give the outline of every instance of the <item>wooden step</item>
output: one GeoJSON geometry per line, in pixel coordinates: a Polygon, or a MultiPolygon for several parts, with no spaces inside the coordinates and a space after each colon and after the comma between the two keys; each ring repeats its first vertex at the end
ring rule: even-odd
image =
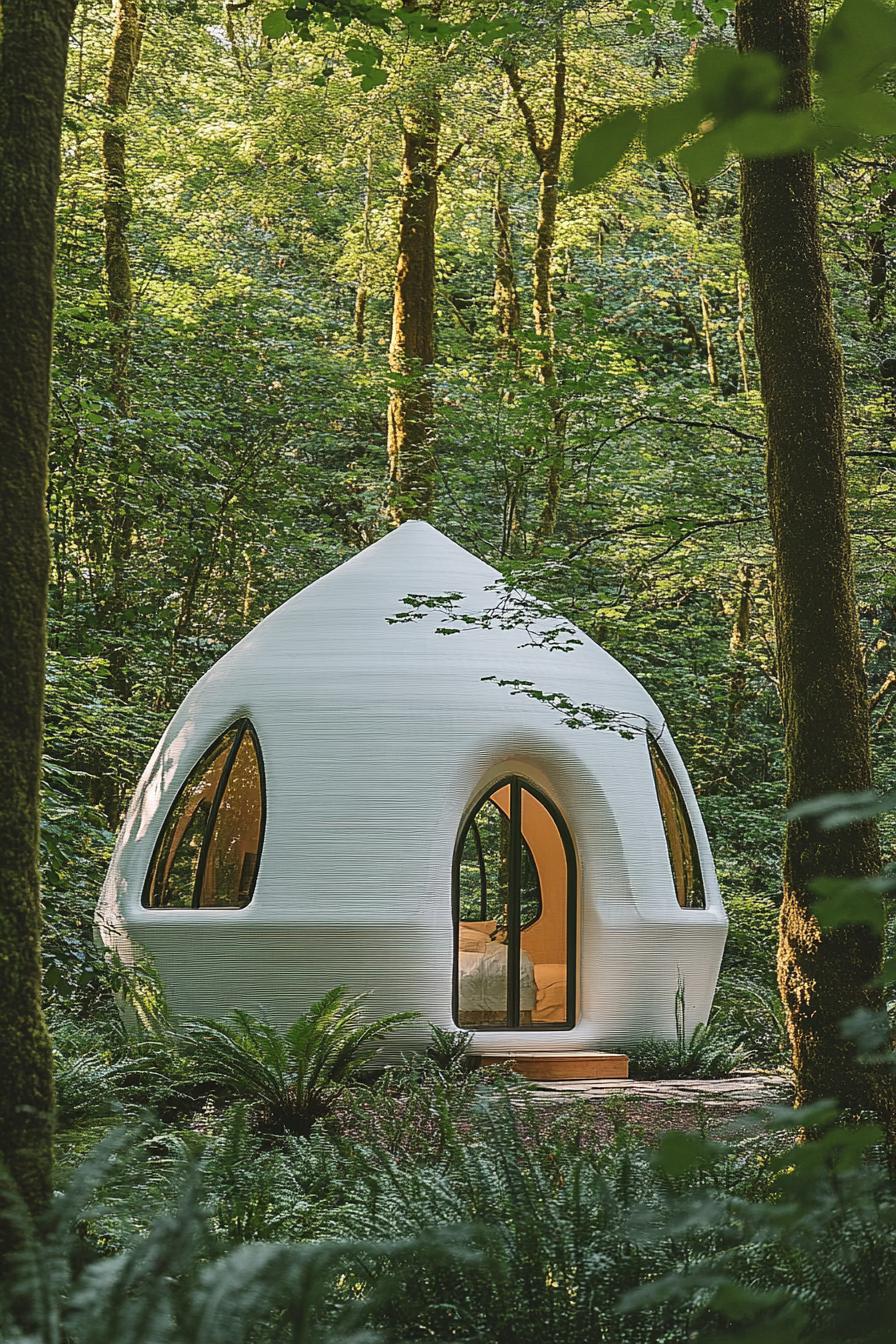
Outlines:
{"type": "Polygon", "coordinates": [[[563,1053],[534,1053],[482,1052],[474,1056],[481,1066],[490,1066],[498,1064],[510,1064],[514,1071],[528,1079],[538,1081],[561,1081],[568,1080],[629,1078],[628,1057],[624,1055],[604,1052],[575,1051],[563,1053]]]}

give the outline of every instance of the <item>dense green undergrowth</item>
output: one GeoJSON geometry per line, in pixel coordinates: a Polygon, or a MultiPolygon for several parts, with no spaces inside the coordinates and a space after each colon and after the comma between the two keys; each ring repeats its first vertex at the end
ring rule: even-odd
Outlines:
{"type": "Polygon", "coordinates": [[[621,1344],[701,1338],[874,1341],[896,1279],[896,1206],[875,1127],[836,1125],[834,1108],[753,1118],[723,1132],[701,1112],[690,1132],[675,1131],[676,1114],[649,1134],[627,1101],[546,1103],[517,1075],[469,1069],[461,1040],[435,1032],[431,1054],[361,1076],[387,1023],[359,1030],[358,1003],[336,990],[294,1027],[289,1048],[245,1020],[228,1025],[226,1064],[203,1048],[211,1028],[144,1011],[144,1030],[127,1035],[112,1014],[54,1020],[60,1126],[56,1201],[44,1225],[30,1228],[21,1210],[11,1213],[23,1245],[2,1292],[2,1339],[102,1344],[312,1340],[617,1341],[621,1344]],[[276,1122],[269,1100],[249,1095],[232,1053],[237,1046],[287,1088],[316,1069],[315,1113],[297,1135],[289,1109],[276,1122]],[[811,1142],[797,1142],[804,1119],[814,1125],[811,1142]]]}
{"type": "Polygon", "coordinates": [[[872,1127],[839,1129],[829,1111],[814,1114],[818,1137],[799,1144],[793,1114],[726,1135],[669,1131],[649,1142],[618,1103],[605,1115],[588,1102],[546,1107],[518,1080],[417,1059],[343,1092],[335,1108],[304,1137],[260,1133],[247,1106],[192,1094],[178,1063],[166,1072],[139,1043],[131,1046],[131,1070],[97,1038],[92,1055],[81,1041],[81,1078],[61,1072],[60,1193],[45,1225],[26,1236],[15,1274],[6,1277],[1,1316],[4,1340],[184,1344],[194,1341],[414,1339],[678,1342],[686,1339],[883,1340],[879,1327],[896,1280],[896,1208],[872,1127]]]}

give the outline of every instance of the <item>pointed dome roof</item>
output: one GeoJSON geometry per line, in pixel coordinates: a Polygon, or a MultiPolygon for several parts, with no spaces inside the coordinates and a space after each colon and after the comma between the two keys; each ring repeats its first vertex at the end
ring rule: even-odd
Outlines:
{"type": "Polygon", "coordinates": [[[286,602],[268,617],[270,621],[316,610],[355,609],[386,598],[395,603],[393,614],[400,612],[403,598],[411,593],[435,596],[457,591],[482,593],[486,586],[501,579],[499,571],[482,561],[426,522],[413,520],[404,523],[308,586],[286,602]]]}
{"type": "Polygon", "coordinates": [[[543,637],[559,620],[525,611],[528,601],[538,613],[545,607],[514,588],[511,604],[501,574],[424,521],[408,521],[277,607],[209,671],[193,689],[223,690],[223,680],[233,676],[243,685],[278,682],[316,707],[388,705],[391,700],[419,708],[431,703],[495,712],[510,706],[558,719],[556,710],[523,693],[511,698],[510,681],[581,704],[593,704],[646,721],[658,732],[663,723],[661,714],[641,684],[607,652],[567,621],[561,623],[572,639],[561,647],[543,637]],[[419,605],[406,602],[409,597],[421,598],[419,605]]]}

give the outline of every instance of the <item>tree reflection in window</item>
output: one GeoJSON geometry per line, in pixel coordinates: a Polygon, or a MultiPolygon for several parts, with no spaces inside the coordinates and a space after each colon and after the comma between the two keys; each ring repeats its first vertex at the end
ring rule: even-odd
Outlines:
{"type": "MultiPolygon", "coordinates": [[[[508,909],[511,837],[510,818],[493,799],[487,798],[471,820],[464,836],[458,872],[460,908],[460,919],[476,921],[495,921],[499,932],[506,930],[508,909]]],[[[537,919],[541,912],[541,893],[537,867],[525,838],[521,837],[520,860],[520,927],[525,928],[537,919]]]]}
{"type": "Polygon", "coordinates": [[[648,738],[651,763],[666,836],[676,895],[679,905],[686,909],[705,909],[705,895],[695,838],[682,793],[658,745],[652,738],[648,738]]]}
{"type": "Polygon", "coordinates": [[[251,899],[258,865],[263,828],[264,797],[260,750],[252,725],[245,719],[231,726],[202,757],[179,792],[158,841],[144,892],[143,905],[156,908],[243,908],[251,899]]]}

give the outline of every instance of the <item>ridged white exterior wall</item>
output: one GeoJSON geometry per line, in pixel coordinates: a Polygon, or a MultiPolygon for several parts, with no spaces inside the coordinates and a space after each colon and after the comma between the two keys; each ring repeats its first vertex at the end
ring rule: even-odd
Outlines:
{"type": "Polygon", "coordinates": [[[399,1049],[427,1042],[429,1022],[452,1026],[452,856],[463,814],[491,782],[515,772],[554,798],[567,821],[578,857],[577,1020],[573,1030],[476,1032],[474,1046],[532,1052],[610,1048],[647,1034],[674,1035],[674,1000],[679,973],[685,983],[688,1025],[707,1019],[728,928],[707,838],[690,782],[658,708],[634,677],[587,637],[568,653],[530,645],[526,631],[470,626],[449,637],[435,633],[438,617],[392,624],[406,594],[464,593],[463,609],[476,613],[494,607],[497,572],[423,522],[404,525],[279,607],[204,675],[179,707],[143,774],[121,830],[96,912],[100,936],[128,961],[142,948],[152,956],[175,1012],[217,1016],[242,1006],[284,1027],[334,984],[371,992],[370,1013],[413,1009],[422,1019],[397,1037],[399,1049]],[[254,899],[242,910],[146,910],[140,899],[156,839],[179,787],[215,738],[242,715],[252,719],[263,751],[267,816],[254,899]],[[482,678],[515,679],[629,716],[656,734],[684,795],[698,845],[706,894],[705,911],[678,907],[645,736],[564,726],[556,709],[482,678]]]}

